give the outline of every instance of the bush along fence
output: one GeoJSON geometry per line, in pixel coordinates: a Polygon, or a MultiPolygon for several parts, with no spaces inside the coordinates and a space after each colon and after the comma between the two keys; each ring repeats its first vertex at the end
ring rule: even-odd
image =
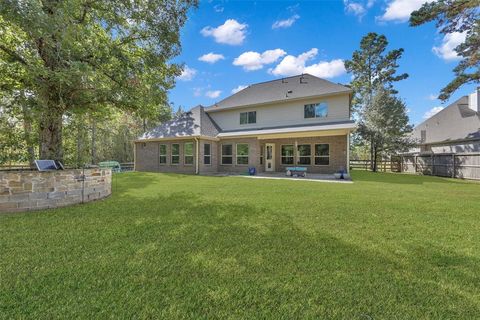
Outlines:
{"type": "Polygon", "coordinates": [[[451,153],[443,153],[441,154],[400,155],[392,157],[392,163],[395,162],[396,172],[419,173],[426,175],[430,175],[455,178],[480,180],[480,153],[459,153],[455,154],[451,153]]]}

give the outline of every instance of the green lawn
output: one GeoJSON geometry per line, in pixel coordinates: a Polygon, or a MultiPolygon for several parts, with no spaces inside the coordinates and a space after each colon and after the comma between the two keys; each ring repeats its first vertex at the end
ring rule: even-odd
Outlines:
{"type": "Polygon", "coordinates": [[[113,195],[106,200],[61,209],[31,213],[0,215],[0,318],[120,318],[289,319],[293,318],[354,319],[471,319],[480,317],[480,184],[434,177],[353,172],[354,184],[336,184],[315,182],[137,173],[115,175],[113,195]]]}

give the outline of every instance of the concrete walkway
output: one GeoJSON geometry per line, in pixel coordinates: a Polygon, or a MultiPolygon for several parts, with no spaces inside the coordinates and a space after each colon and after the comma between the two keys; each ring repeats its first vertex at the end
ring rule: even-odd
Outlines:
{"type": "Polygon", "coordinates": [[[323,174],[307,173],[307,177],[303,178],[304,177],[291,177],[287,176],[283,173],[279,172],[267,173],[263,173],[259,173],[255,176],[245,175],[233,175],[231,174],[227,176],[230,176],[247,178],[258,179],[271,179],[284,180],[307,181],[321,182],[336,183],[353,183],[350,177],[343,179],[336,179],[333,174],[323,174]]]}

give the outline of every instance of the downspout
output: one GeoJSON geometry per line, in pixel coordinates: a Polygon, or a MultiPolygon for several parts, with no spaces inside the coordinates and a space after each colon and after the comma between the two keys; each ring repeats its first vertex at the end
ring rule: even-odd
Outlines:
{"type": "Polygon", "coordinates": [[[196,143],[196,151],[195,168],[195,174],[199,175],[199,139],[195,137],[194,139],[196,143]]]}

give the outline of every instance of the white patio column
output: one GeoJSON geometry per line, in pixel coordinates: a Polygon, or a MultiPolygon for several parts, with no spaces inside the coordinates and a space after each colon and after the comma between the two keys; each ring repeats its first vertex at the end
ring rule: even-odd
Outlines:
{"type": "Polygon", "coordinates": [[[294,164],[293,164],[295,168],[297,165],[297,159],[298,147],[298,143],[297,139],[295,139],[294,152],[294,164]]]}

